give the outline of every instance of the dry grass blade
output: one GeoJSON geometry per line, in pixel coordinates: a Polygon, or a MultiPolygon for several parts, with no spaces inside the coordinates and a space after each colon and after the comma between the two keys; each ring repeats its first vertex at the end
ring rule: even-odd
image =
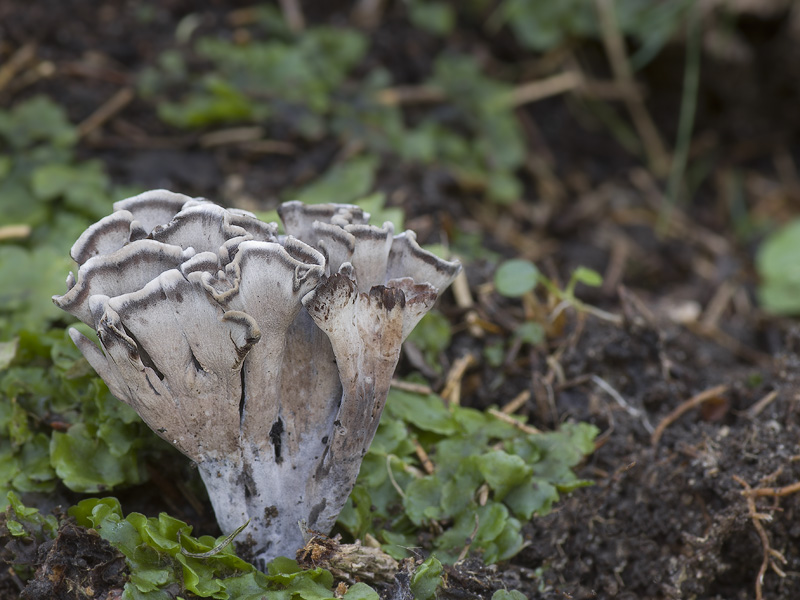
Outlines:
{"type": "Polygon", "coordinates": [[[634,79],[626,53],[624,39],[616,21],[615,9],[613,0],[596,0],[603,40],[611,67],[615,78],[619,83],[632,91],[630,95],[626,97],[625,103],[643,144],[653,172],[659,177],[667,174],[670,161],[665,145],[645,105],[642,95],[638,93],[634,85],[634,79]]]}
{"type": "Polygon", "coordinates": [[[547,98],[556,95],[575,90],[582,86],[583,82],[583,77],[578,73],[574,71],[568,71],[550,77],[523,84],[515,88],[509,95],[507,99],[508,104],[515,107],[547,98]]]}
{"type": "Polygon", "coordinates": [[[124,87],[114,94],[113,96],[82,122],[78,126],[78,133],[81,138],[86,136],[101,126],[122,110],[134,99],[135,95],[133,88],[128,87],[124,87]]]}
{"type": "Polygon", "coordinates": [[[17,73],[35,58],[36,54],[36,45],[32,43],[27,43],[22,46],[12,55],[10,59],[0,66],[0,90],[4,89],[17,73]]]}

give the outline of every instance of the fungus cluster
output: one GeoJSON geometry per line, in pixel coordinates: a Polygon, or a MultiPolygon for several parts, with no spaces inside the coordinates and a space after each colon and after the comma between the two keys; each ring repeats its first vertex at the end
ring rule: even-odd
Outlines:
{"type": "Polygon", "coordinates": [[[443,261],[419,247],[412,231],[395,235],[391,223],[379,227],[368,225],[369,215],[353,205],[284,203],[278,211],[287,234],[279,236],[277,224],[262,222],[251,213],[158,189],[115,203],[113,213],[85,230],[70,251],[80,268],[67,278],[68,291],[53,302],[97,331],[100,347],[72,328],[70,336],[116,397],[130,405],[157,434],[197,463],[222,530],[227,534],[251,520],[237,542],[239,550],[261,565],[277,555],[292,555],[303,543],[299,522],[316,531],[330,531],[356,480],[363,457],[376,431],[403,341],[461,269],[458,263],[443,261]]]}

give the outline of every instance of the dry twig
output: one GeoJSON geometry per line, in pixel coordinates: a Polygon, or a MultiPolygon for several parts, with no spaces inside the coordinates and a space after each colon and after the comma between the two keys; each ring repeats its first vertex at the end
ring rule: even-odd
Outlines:
{"type": "Polygon", "coordinates": [[[435,469],[434,465],[429,456],[417,439],[413,439],[412,441],[414,445],[416,453],[425,472],[429,475],[433,474],[435,469]]]}
{"type": "Polygon", "coordinates": [[[391,383],[391,387],[404,391],[422,395],[429,395],[433,393],[433,391],[428,385],[409,382],[396,379],[392,379],[391,383]]]}
{"type": "Polygon", "coordinates": [[[519,106],[578,89],[583,85],[583,77],[577,71],[567,71],[546,78],[540,79],[523,84],[515,88],[510,94],[507,100],[508,104],[515,107],[519,106]]]}
{"type": "Polygon", "coordinates": [[[14,239],[23,239],[29,237],[32,230],[30,226],[25,224],[21,224],[17,225],[8,225],[0,227],[0,241],[14,239]]]}
{"type": "Polygon", "coordinates": [[[738,286],[727,280],[721,283],[715,292],[712,298],[705,307],[704,312],[700,320],[703,326],[711,328],[717,328],[720,320],[729,304],[730,304],[738,288],[738,286]]]}
{"type": "Polygon", "coordinates": [[[452,289],[455,300],[459,308],[467,310],[465,318],[470,334],[476,338],[482,338],[484,334],[484,330],[479,323],[480,317],[475,309],[475,303],[469,288],[469,283],[466,275],[466,271],[462,270],[452,284],[452,289]]]}
{"type": "Polygon", "coordinates": [[[684,402],[677,407],[663,419],[656,427],[651,436],[651,442],[653,446],[657,445],[666,428],[687,412],[705,402],[716,398],[723,394],[728,390],[728,385],[721,384],[697,394],[684,402]]]}
{"type": "Polygon", "coordinates": [[[520,408],[525,405],[530,398],[531,395],[530,390],[523,390],[514,398],[501,408],[501,412],[509,415],[514,413],[520,408]]]}
{"type": "Polygon", "coordinates": [[[27,43],[20,47],[0,68],[0,90],[6,87],[18,72],[34,59],[36,55],[36,46],[32,43],[27,43]]]}
{"type": "Polygon", "coordinates": [[[79,137],[84,137],[98,128],[117,114],[134,99],[135,95],[133,88],[129,87],[124,87],[119,90],[108,100],[95,110],[92,114],[79,124],[77,129],[79,137]]]}
{"type": "Polygon", "coordinates": [[[471,354],[467,354],[455,360],[447,376],[445,385],[440,395],[447,405],[459,405],[461,393],[461,382],[465,373],[468,368],[476,363],[475,357],[471,354]]]}
{"type": "Polygon", "coordinates": [[[515,419],[508,414],[505,413],[493,408],[489,408],[487,412],[496,418],[520,430],[527,434],[538,434],[542,432],[540,430],[515,419]]]}
{"type": "Polygon", "coordinates": [[[778,390],[773,390],[760,399],[747,409],[746,413],[748,417],[753,418],[757,417],[763,410],[777,398],[778,394],[778,390]]]}

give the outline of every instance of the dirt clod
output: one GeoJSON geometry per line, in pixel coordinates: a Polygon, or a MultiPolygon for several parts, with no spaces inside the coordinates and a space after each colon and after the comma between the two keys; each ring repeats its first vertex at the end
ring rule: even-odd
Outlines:
{"type": "Polygon", "coordinates": [[[109,600],[120,597],[127,579],[127,569],[124,556],[98,535],[95,531],[81,527],[68,520],[61,525],[55,538],[39,547],[38,567],[34,577],[28,583],[20,595],[21,600],[38,600],[46,598],[56,600],[109,600]]]}

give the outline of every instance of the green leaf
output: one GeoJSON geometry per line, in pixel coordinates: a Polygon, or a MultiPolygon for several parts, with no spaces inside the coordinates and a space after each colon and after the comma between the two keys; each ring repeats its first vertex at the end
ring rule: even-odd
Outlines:
{"type": "Polygon", "coordinates": [[[450,321],[437,310],[431,310],[421,320],[408,337],[408,341],[418,347],[422,352],[425,358],[425,362],[437,372],[441,372],[442,366],[439,357],[444,350],[449,347],[452,335],[450,321]]]}
{"type": "Polygon", "coordinates": [[[399,207],[385,207],[386,195],[380,191],[354,201],[355,204],[359,206],[366,212],[370,213],[370,223],[380,227],[386,222],[391,222],[396,233],[403,231],[403,225],[405,218],[403,209],[399,207]]]}
{"type": "Polygon", "coordinates": [[[565,294],[568,298],[574,298],[574,290],[578,282],[589,286],[596,287],[602,285],[603,279],[601,275],[595,271],[586,267],[580,266],[574,270],[566,287],[565,294]]]}
{"type": "Polygon", "coordinates": [[[509,515],[508,509],[502,503],[490,501],[485,505],[480,507],[477,512],[478,516],[478,529],[474,538],[482,544],[485,544],[494,540],[502,533],[505,528],[509,515]]]}
{"type": "Polygon", "coordinates": [[[227,543],[230,538],[205,536],[199,539],[187,535],[191,529],[186,523],[163,513],[157,518],[149,518],[139,513],[132,513],[123,519],[119,502],[113,498],[84,500],[68,511],[80,525],[96,528],[102,537],[126,555],[131,572],[131,588],[126,588],[126,597],[167,598],[164,594],[171,588],[184,589],[201,597],[228,598],[259,600],[263,597],[292,599],[295,592],[301,598],[330,598],[333,579],[330,573],[319,568],[303,572],[295,561],[280,557],[268,565],[270,576],[257,572],[254,567],[234,555],[229,545],[216,552],[216,548],[227,543]],[[193,550],[214,550],[214,555],[201,558],[184,553],[182,544],[193,550]],[[288,591],[285,596],[276,592],[274,596],[268,593],[277,588],[288,591]],[[182,542],[177,542],[179,534],[182,542]]]}
{"type": "Polygon", "coordinates": [[[497,590],[493,595],[491,600],[527,600],[527,596],[518,591],[514,590],[510,591],[504,590],[497,590]]]}
{"type": "Polygon", "coordinates": [[[13,164],[10,156],[6,155],[0,155],[0,180],[4,179],[8,176],[12,169],[13,164]]]}
{"type": "Polygon", "coordinates": [[[569,469],[578,464],[584,456],[592,452],[594,448],[594,439],[599,431],[594,425],[583,423],[564,423],[558,431],[542,433],[532,437],[531,441],[543,452],[541,458],[534,468],[536,477],[545,478],[553,482],[559,482],[566,479],[573,480],[575,475],[569,469]]]}
{"type": "Polygon", "coordinates": [[[22,446],[18,455],[19,472],[11,482],[15,490],[27,492],[42,492],[51,491],[55,485],[55,474],[51,466],[48,448],[48,440],[46,434],[38,433],[22,446]]]}
{"type": "Polygon", "coordinates": [[[376,157],[369,156],[352,159],[348,162],[335,165],[319,178],[296,193],[288,200],[298,200],[308,204],[313,204],[333,202],[340,203],[351,203],[365,196],[373,186],[377,164],[376,157]]]}
{"type": "Polygon", "coordinates": [[[441,398],[435,395],[423,396],[395,389],[389,391],[386,409],[393,417],[402,419],[423,431],[428,431],[444,435],[449,435],[456,432],[457,426],[441,398]]]}
{"type": "Polygon", "coordinates": [[[55,146],[64,147],[72,146],[77,140],[77,131],[69,122],[63,108],[50,99],[44,96],[36,96],[26,101],[19,103],[10,111],[0,111],[0,135],[12,148],[25,148],[39,142],[44,142],[55,146]]]}
{"type": "Polygon", "coordinates": [[[141,592],[146,593],[156,591],[161,587],[166,585],[174,576],[172,569],[153,567],[155,568],[148,568],[139,566],[131,575],[131,583],[141,592]]]}
{"type": "Polygon", "coordinates": [[[65,433],[53,432],[50,448],[51,461],[58,475],[67,487],[74,491],[85,493],[96,493],[126,482],[135,483],[142,481],[135,453],[130,453],[116,457],[104,441],[90,434],[88,426],[84,423],[76,423],[65,433]]]}
{"type": "Polygon", "coordinates": [[[520,199],[523,191],[522,182],[510,172],[502,170],[497,170],[490,173],[487,182],[487,192],[490,199],[499,204],[504,205],[508,205],[520,199]]]}
{"type": "Polygon", "coordinates": [[[14,176],[0,182],[0,221],[1,225],[15,224],[28,225],[32,227],[39,226],[49,218],[50,214],[47,206],[33,198],[28,186],[27,176],[20,175],[14,176]]]}
{"type": "Polygon", "coordinates": [[[756,258],[756,267],[762,280],[759,290],[759,300],[766,310],[775,314],[787,315],[800,314],[800,261],[796,260],[800,252],[800,218],[790,223],[768,237],[759,249],[756,258]]]}
{"type": "Polygon", "coordinates": [[[53,515],[43,516],[37,508],[24,506],[18,495],[13,492],[8,492],[6,497],[8,505],[5,511],[5,517],[9,529],[15,537],[26,535],[41,541],[45,539],[55,537],[58,527],[58,522],[53,515]]]}
{"type": "Polygon", "coordinates": [[[494,280],[497,291],[502,295],[509,297],[519,297],[533,290],[536,286],[538,280],[539,272],[535,265],[529,261],[522,259],[513,259],[503,263],[496,271],[494,280]]]}
{"type": "Polygon", "coordinates": [[[470,435],[456,435],[448,437],[436,443],[433,454],[436,462],[436,474],[445,481],[450,479],[465,468],[475,469],[475,473],[480,474],[477,464],[479,453],[486,450],[485,444],[486,440],[479,428],[470,435]]]}
{"type": "Polygon", "coordinates": [[[26,532],[22,524],[14,520],[7,520],[5,524],[11,534],[16,537],[22,536],[26,534],[26,532]]]}
{"type": "Polygon", "coordinates": [[[65,199],[65,206],[74,212],[83,215],[91,219],[99,219],[109,213],[112,207],[108,193],[109,181],[103,170],[102,164],[98,162],[84,162],[78,165],[54,164],[46,164],[34,170],[31,176],[31,182],[34,195],[41,200],[50,201],[60,197],[65,199]]]}
{"type": "Polygon", "coordinates": [[[359,582],[350,587],[343,597],[344,600],[379,600],[380,598],[377,592],[366,584],[359,582]]]}
{"type": "Polygon", "coordinates": [[[65,313],[56,307],[51,300],[52,295],[65,293],[64,280],[73,264],[68,254],[68,245],[63,250],[45,246],[38,247],[31,251],[13,245],[0,247],[0,281],[14,282],[14,286],[7,286],[0,290],[0,335],[5,331],[12,334],[25,329],[40,331],[45,329],[51,321],[64,317],[65,313]]]}
{"type": "Polygon", "coordinates": [[[526,520],[531,519],[536,512],[542,517],[549,513],[553,504],[559,500],[559,493],[555,486],[543,479],[532,478],[511,490],[503,500],[518,518],[526,520]]]}
{"type": "Polygon", "coordinates": [[[496,500],[502,500],[509,491],[521,483],[532,473],[532,469],[521,457],[507,453],[501,450],[495,450],[481,456],[478,460],[478,466],[487,483],[494,491],[496,500]]]}
{"type": "Polygon", "coordinates": [[[572,36],[587,35],[597,31],[596,17],[591,5],[581,0],[562,0],[558,2],[530,2],[526,0],[506,0],[501,6],[499,11],[500,23],[507,22],[519,42],[524,46],[533,50],[544,51],[552,48],[572,36]]]}
{"type": "Polygon", "coordinates": [[[522,549],[524,542],[521,532],[521,523],[515,518],[509,517],[506,521],[502,532],[493,541],[486,545],[484,552],[484,561],[488,563],[494,563],[509,559],[515,555],[522,549]]]}
{"type": "Polygon", "coordinates": [[[430,520],[434,520],[440,517],[441,511],[439,506],[442,490],[442,483],[436,476],[427,476],[412,481],[405,491],[404,506],[408,516],[414,524],[421,525],[430,520]]]}
{"type": "Polygon", "coordinates": [[[385,543],[381,545],[382,550],[397,560],[401,560],[409,556],[408,548],[412,548],[417,544],[413,536],[393,531],[383,530],[379,532],[379,536],[385,543]]]}
{"type": "MultiPolygon", "coordinates": [[[[275,557],[267,566],[269,576],[274,577],[282,577],[286,575],[294,575],[303,571],[299,565],[296,560],[285,557],[275,557]]],[[[291,577],[280,581],[291,582],[291,577]]]]}
{"type": "Polygon", "coordinates": [[[15,398],[11,398],[6,406],[7,416],[4,420],[7,427],[8,438],[14,448],[18,449],[34,439],[34,434],[31,430],[29,424],[27,411],[17,402],[15,398]]]}
{"type": "Polygon", "coordinates": [[[483,482],[483,478],[477,467],[478,457],[472,455],[462,461],[453,477],[447,479],[442,489],[441,504],[444,517],[453,517],[469,508],[474,508],[476,504],[473,497],[473,492],[483,482]]]}
{"type": "MultiPolygon", "coordinates": [[[[409,429],[403,421],[399,419],[386,418],[388,419],[382,419],[375,437],[370,447],[370,453],[380,454],[382,458],[389,454],[401,455],[413,452],[413,445],[409,439],[409,429]]],[[[381,482],[378,481],[373,483],[377,485],[381,482]]]]}
{"type": "Polygon", "coordinates": [[[76,519],[77,523],[83,527],[99,529],[104,520],[111,518],[117,521],[122,518],[122,512],[120,503],[115,497],[107,497],[101,499],[95,498],[91,498],[83,500],[68,510],[68,514],[76,519]]]}
{"type": "Polygon", "coordinates": [[[577,479],[577,478],[571,481],[563,481],[556,484],[557,490],[561,493],[568,493],[580,488],[587,487],[594,485],[594,481],[583,479],[577,479]]]}
{"type": "Polygon", "coordinates": [[[344,527],[357,539],[362,538],[367,529],[371,524],[372,520],[371,509],[371,500],[369,492],[362,486],[356,485],[350,495],[338,517],[337,523],[344,527]]]}
{"type": "Polygon", "coordinates": [[[3,507],[3,499],[6,495],[12,489],[11,482],[21,471],[21,467],[16,453],[12,449],[10,443],[6,440],[0,439],[0,492],[3,494],[0,497],[0,507],[3,507]]]}
{"type": "Polygon", "coordinates": [[[434,598],[437,588],[441,585],[443,569],[441,562],[432,555],[420,565],[415,571],[411,578],[410,585],[415,600],[430,600],[434,598]]]}
{"type": "Polygon", "coordinates": [[[453,29],[455,22],[455,14],[452,6],[441,2],[426,0],[416,0],[409,3],[409,15],[412,22],[416,27],[437,35],[444,36],[449,34],[453,29]]]}
{"type": "Polygon", "coordinates": [[[106,444],[111,454],[118,459],[123,460],[135,452],[135,447],[140,441],[138,437],[139,429],[138,424],[134,424],[126,423],[118,419],[108,419],[100,425],[97,431],[97,437],[106,444]]]}
{"type": "Polygon", "coordinates": [[[514,336],[523,342],[535,346],[541,344],[545,339],[545,331],[541,324],[533,321],[526,321],[514,331],[514,336]]]}
{"type": "Polygon", "coordinates": [[[571,276],[575,281],[579,282],[592,287],[597,287],[603,284],[603,276],[596,271],[583,266],[580,266],[574,270],[571,276]]]}
{"type": "MultiPolygon", "coordinates": [[[[265,594],[269,588],[269,584],[265,575],[257,571],[253,570],[243,575],[232,577],[227,577],[224,579],[225,591],[232,600],[263,600],[266,598],[273,600],[273,595],[265,594]]],[[[281,598],[274,591],[273,593],[276,599],[281,598]]]]}
{"type": "Polygon", "coordinates": [[[264,119],[267,115],[266,107],[262,106],[257,108],[247,96],[226,81],[217,76],[210,75],[204,80],[202,90],[188,95],[180,103],[162,103],[158,105],[158,114],[161,119],[168,123],[177,127],[190,128],[201,128],[216,124],[250,120],[258,117],[264,119]]]}
{"type": "Polygon", "coordinates": [[[483,348],[483,357],[491,367],[497,368],[501,366],[506,355],[506,348],[503,340],[500,340],[495,343],[486,344],[483,348]]]}
{"type": "Polygon", "coordinates": [[[18,337],[6,342],[0,342],[0,372],[6,369],[11,363],[16,355],[19,341],[18,337]]]}

